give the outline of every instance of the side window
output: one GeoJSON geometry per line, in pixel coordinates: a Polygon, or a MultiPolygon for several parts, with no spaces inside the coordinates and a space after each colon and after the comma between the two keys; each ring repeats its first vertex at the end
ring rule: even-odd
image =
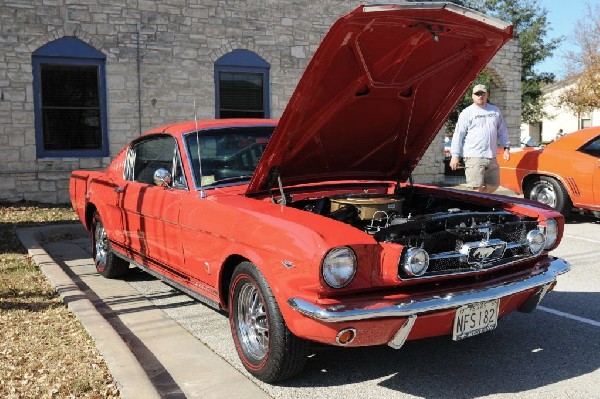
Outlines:
{"type": "Polygon", "coordinates": [[[65,37],[49,43],[41,47],[32,54],[32,64],[37,157],[96,157],[109,155],[108,146],[105,82],[105,55],[87,44],[73,37],[65,37]]]}
{"type": "Polygon", "coordinates": [[[179,151],[175,151],[173,171],[172,175],[173,177],[173,188],[186,190],[188,188],[184,173],[180,155],[179,151]]]}
{"type": "Polygon", "coordinates": [[[582,152],[592,156],[600,158],[600,137],[597,137],[583,146],[580,150],[582,152]]]}
{"type": "Polygon", "coordinates": [[[159,136],[150,138],[137,142],[129,149],[125,174],[125,179],[147,184],[154,185],[154,174],[158,168],[163,168],[170,172],[173,177],[173,186],[177,188],[186,188],[185,181],[177,148],[175,139],[169,136],[159,136]]]}
{"type": "Polygon", "coordinates": [[[235,50],[218,59],[215,63],[215,102],[216,106],[215,113],[217,118],[270,118],[269,71],[270,65],[258,55],[248,50],[235,50]]]}

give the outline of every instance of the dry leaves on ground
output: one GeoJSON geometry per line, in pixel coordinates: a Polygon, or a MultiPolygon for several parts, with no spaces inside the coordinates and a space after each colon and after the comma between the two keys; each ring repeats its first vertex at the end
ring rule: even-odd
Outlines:
{"type": "Polygon", "coordinates": [[[0,398],[119,398],[120,396],[106,365],[91,339],[79,322],[65,306],[56,292],[49,284],[34,263],[28,258],[15,233],[15,228],[54,223],[63,223],[76,220],[76,216],[69,207],[63,206],[0,204],[0,398]]]}

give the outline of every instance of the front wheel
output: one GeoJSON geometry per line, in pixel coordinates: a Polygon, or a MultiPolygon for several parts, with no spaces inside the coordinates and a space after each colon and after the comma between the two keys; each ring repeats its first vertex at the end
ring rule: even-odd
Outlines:
{"type": "Polygon", "coordinates": [[[308,352],[308,343],[292,334],[286,325],[271,290],[263,276],[251,262],[243,262],[235,270],[230,287],[229,310],[230,324],[237,352],[244,366],[253,376],[267,383],[271,383],[289,378],[299,373],[303,368],[307,360],[308,352]]]}
{"type": "Polygon", "coordinates": [[[545,176],[539,176],[527,186],[528,188],[525,192],[527,198],[550,206],[567,217],[573,206],[567,191],[560,182],[553,178],[545,176]]]}
{"type": "Polygon", "coordinates": [[[112,248],[102,221],[98,212],[95,212],[93,216],[92,225],[92,254],[97,271],[103,276],[107,278],[117,278],[125,275],[129,269],[129,263],[115,255],[112,248]]]}

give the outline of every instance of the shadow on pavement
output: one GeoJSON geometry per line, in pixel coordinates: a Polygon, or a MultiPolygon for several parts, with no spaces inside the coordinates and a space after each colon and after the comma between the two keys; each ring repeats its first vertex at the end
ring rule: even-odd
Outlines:
{"type": "MultiPolygon", "coordinates": [[[[282,385],[292,387],[328,386],[358,383],[381,378],[379,385],[391,390],[419,397],[435,398],[462,397],[484,397],[490,395],[506,393],[517,393],[542,387],[590,373],[600,368],[600,337],[598,328],[537,310],[531,314],[513,313],[499,323],[497,330],[454,343],[449,336],[410,342],[398,351],[386,347],[330,350],[319,353],[312,358],[302,377],[282,385]]],[[[591,307],[600,308],[600,298],[597,293],[552,292],[548,295],[558,302],[586,300],[591,307]]]]}
{"type": "Polygon", "coordinates": [[[588,213],[583,213],[573,212],[565,218],[565,223],[570,224],[585,224],[583,223],[592,224],[600,224],[600,219],[588,213]]]}

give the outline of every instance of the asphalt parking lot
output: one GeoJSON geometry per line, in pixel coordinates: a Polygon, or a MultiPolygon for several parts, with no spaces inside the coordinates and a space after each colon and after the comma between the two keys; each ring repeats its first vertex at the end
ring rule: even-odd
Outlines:
{"type": "MultiPolygon", "coordinates": [[[[597,398],[600,391],[600,275],[598,263],[600,256],[600,220],[586,216],[575,215],[568,219],[562,244],[554,253],[570,262],[573,270],[560,277],[556,289],[546,296],[537,310],[530,314],[515,313],[501,320],[496,330],[458,342],[445,337],[407,343],[400,351],[385,347],[350,349],[327,349],[316,353],[310,360],[303,374],[297,378],[277,385],[269,385],[253,379],[245,372],[236,354],[230,332],[227,316],[193,300],[137,269],[126,279],[127,285],[144,297],[167,318],[176,322],[240,373],[244,374],[255,387],[274,398],[472,398],[477,397],[498,398],[513,397],[517,394],[522,398],[597,398]]],[[[82,249],[74,259],[55,259],[63,268],[73,264],[90,264],[91,259],[84,259],[89,250],[89,239],[75,238],[45,245],[50,256],[58,251],[57,245],[82,249]]],[[[211,376],[199,372],[190,374],[189,381],[171,381],[171,391],[176,384],[183,389],[173,391],[168,397],[185,397],[186,387],[211,376]]],[[[98,281],[97,277],[82,269],[79,283],[89,295],[98,281]]],[[[103,285],[111,284],[110,280],[101,279],[103,285]]],[[[112,303],[104,303],[99,306],[110,307],[112,303]]]]}

